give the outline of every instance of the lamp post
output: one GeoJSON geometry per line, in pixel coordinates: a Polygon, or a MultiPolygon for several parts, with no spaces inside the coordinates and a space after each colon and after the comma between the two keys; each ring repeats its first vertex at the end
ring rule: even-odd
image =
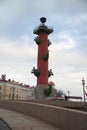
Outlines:
{"type": "Polygon", "coordinates": [[[83,90],[83,97],[85,103],[85,81],[83,76],[82,80],[83,90]]]}
{"type": "Polygon", "coordinates": [[[68,89],[67,94],[68,92],[68,96],[70,96],[70,91],[68,89]]]}

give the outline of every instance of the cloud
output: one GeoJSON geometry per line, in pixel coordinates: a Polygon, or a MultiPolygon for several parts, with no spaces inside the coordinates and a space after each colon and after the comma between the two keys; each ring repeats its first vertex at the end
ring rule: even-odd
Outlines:
{"type": "MultiPolygon", "coordinates": [[[[2,2],[1,0],[0,13],[0,35],[7,35],[13,37],[13,36],[17,38],[18,36],[18,35],[22,36],[24,31],[24,33],[26,32],[30,33],[29,30],[32,31],[33,28],[40,23],[39,20],[40,17],[43,16],[48,17],[47,24],[52,26],[54,27],[54,31],[57,32],[64,29],[65,28],[71,29],[71,27],[75,29],[76,28],[76,24],[78,24],[80,23],[81,19],[79,20],[80,15],[82,15],[85,10],[85,15],[87,11],[85,9],[87,5],[85,1],[71,0],[61,0],[63,1],[55,0],[47,0],[46,2],[38,0],[40,1],[37,2],[37,0],[29,1],[31,0],[17,0],[13,1],[11,0],[10,0],[2,2]],[[76,18],[74,18],[74,15],[76,15],[76,18]],[[81,13],[78,12],[82,11],[81,12],[81,13]],[[78,16],[78,19],[77,18],[78,16]],[[78,23],[77,22],[78,20],[78,23]]],[[[87,15],[83,16],[84,17],[87,15]]]]}
{"type": "Polygon", "coordinates": [[[32,82],[32,79],[33,75],[31,75],[31,71],[33,67],[34,65],[35,67],[36,61],[37,50],[36,48],[32,46],[31,38],[28,37],[24,35],[25,36],[21,36],[19,40],[14,41],[14,40],[4,38],[0,38],[0,62],[1,60],[0,65],[0,74],[4,74],[3,73],[7,75],[7,79],[9,79],[10,78],[20,82],[26,83],[32,85],[30,84],[35,84],[33,83],[37,81],[33,81],[35,80],[34,78],[32,82]],[[29,76],[31,79],[31,81],[29,81],[29,76]]]}
{"type": "Polygon", "coordinates": [[[71,95],[80,95],[78,94],[82,95],[82,91],[80,87],[81,87],[81,78],[85,76],[87,78],[86,72],[87,74],[87,68],[86,70],[87,63],[86,56],[79,47],[80,46],[78,40],[74,39],[70,33],[70,36],[68,31],[68,33],[64,31],[65,32],[61,32],[57,35],[56,36],[57,41],[55,42],[54,40],[52,46],[49,47],[50,53],[50,60],[49,67],[52,68],[54,75],[54,76],[49,79],[55,82],[53,83],[55,83],[57,88],[61,88],[66,91],[68,91],[68,88],[71,92],[71,95]]]}
{"type": "Polygon", "coordinates": [[[87,6],[87,2],[86,1],[76,0],[77,1],[73,0],[60,0],[62,1],[56,0],[51,0],[51,3],[50,0],[42,1],[38,0],[38,3],[37,0],[31,0],[33,1],[27,0],[16,0],[14,1],[10,0],[6,1],[6,0],[3,2],[1,2],[0,11],[0,22],[2,19],[2,22],[7,22],[9,25],[9,21],[11,25],[13,20],[14,21],[15,19],[15,22],[23,17],[28,16],[26,15],[34,17],[36,16],[34,15],[38,16],[36,15],[41,15],[41,13],[45,15],[46,15],[46,13],[48,14],[53,13],[57,14],[58,13],[59,15],[60,11],[62,13],[67,11],[68,13],[70,12],[74,13],[78,12],[78,14],[81,10],[81,12],[85,10],[87,6]]]}
{"type": "Polygon", "coordinates": [[[57,64],[61,66],[68,66],[68,65],[70,66],[77,67],[78,70],[78,67],[82,67],[80,66],[86,67],[87,63],[86,59],[85,61],[86,57],[86,56],[79,47],[80,46],[78,42],[79,41],[75,39],[70,35],[66,33],[68,32],[60,32],[58,36],[57,34],[57,39],[58,39],[55,43],[55,40],[52,45],[51,47],[50,45],[50,55],[51,59],[50,57],[50,62],[57,64]]]}
{"type": "Polygon", "coordinates": [[[29,44],[33,44],[29,42],[31,41],[30,40],[29,37],[20,37],[22,38],[17,41],[12,41],[8,39],[0,39],[0,58],[2,56],[7,57],[13,59],[11,58],[25,59],[29,57],[31,58],[29,59],[33,59],[34,58],[36,54],[35,55],[36,51],[35,48],[34,48],[29,44]]]}

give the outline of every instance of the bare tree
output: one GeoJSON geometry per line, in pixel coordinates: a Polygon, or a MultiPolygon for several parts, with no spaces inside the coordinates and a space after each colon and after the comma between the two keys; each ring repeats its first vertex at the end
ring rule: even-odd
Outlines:
{"type": "Polygon", "coordinates": [[[56,96],[63,97],[66,95],[63,90],[60,89],[56,91],[56,96]]]}

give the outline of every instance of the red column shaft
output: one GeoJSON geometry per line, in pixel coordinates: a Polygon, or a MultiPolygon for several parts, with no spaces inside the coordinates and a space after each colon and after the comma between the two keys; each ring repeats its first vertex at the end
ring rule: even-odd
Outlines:
{"type": "Polygon", "coordinates": [[[38,78],[37,76],[37,85],[48,85],[48,61],[49,60],[45,61],[41,58],[48,52],[48,37],[47,33],[45,33],[41,32],[39,35],[40,41],[41,39],[41,43],[42,44],[38,45],[38,54],[37,67],[40,71],[40,74],[38,78]]]}

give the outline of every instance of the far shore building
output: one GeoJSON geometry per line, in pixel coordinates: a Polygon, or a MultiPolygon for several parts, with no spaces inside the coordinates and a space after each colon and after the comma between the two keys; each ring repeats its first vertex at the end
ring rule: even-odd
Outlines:
{"type": "Polygon", "coordinates": [[[21,83],[15,81],[10,79],[6,80],[6,75],[2,75],[0,81],[0,100],[27,100],[32,99],[35,95],[34,87],[31,87],[28,85],[21,83]]]}

